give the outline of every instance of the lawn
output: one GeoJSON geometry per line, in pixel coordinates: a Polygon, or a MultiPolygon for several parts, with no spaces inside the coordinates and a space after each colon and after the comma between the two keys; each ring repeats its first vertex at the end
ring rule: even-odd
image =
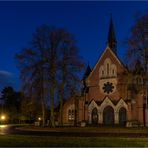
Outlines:
{"type": "Polygon", "coordinates": [[[0,147],[32,147],[47,147],[45,146],[52,147],[95,147],[93,146],[98,147],[148,147],[148,138],[115,138],[111,137],[107,138],[103,137],[59,137],[41,136],[33,136],[15,135],[1,135],[0,138],[0,147]]]}
{"type": "Polygon", "coordinates": [[[42,128],[44,127],[28,126],[24,126],[22,127],[18,127],[18,129],[25,130],[40,131],[52,131],[67,132],[84,132],[82,133],[87,132],[92,132],[96,133],[97,132],[110,133],[114,132],[121,133],[148,133],[148,128],[146,127],[129,128],[123,127],[65,127],[59,128],[61,127],[57,128],[59,127],[55,128],[46,127],[42,128]]]}

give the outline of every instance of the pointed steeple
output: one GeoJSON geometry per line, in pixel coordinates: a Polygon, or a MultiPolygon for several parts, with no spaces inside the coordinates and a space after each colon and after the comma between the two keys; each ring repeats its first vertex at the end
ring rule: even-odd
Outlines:
{"type": "Polygon", "coordinates": [[[111,13],[110,22],[108,36],[107,45],[112,49],[115,54],[116,54],[117,47],[116,46],[117,43],[115,35],[114,28],[112,20],[112,15],[111,13]]]}
{"type": "Polygon", "coordinates": [[[91,72],[91,67],[90,69],[89,63],[84,74],[83,79],[84,80],[88,77],[91,72]]]}
{"type": "Polygon", "coordinates": [[[85,93],[88,93],[89,89],[87,85],[87,84],[86,80],[90,73],[91,73],[91,69],[89,65],[88,63],[88,65],[83,76],[82,81],[83,86],[81,92],[83,96],[85,93]]]}

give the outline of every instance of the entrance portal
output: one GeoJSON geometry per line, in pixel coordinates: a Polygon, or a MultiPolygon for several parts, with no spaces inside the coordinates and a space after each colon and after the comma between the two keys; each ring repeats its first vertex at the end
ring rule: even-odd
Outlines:
{"type": "Polygon", "coordinates": [[[126,125],[126,109],[122,107],[121,109],[120,107],[119,114],[119,125],[124,126],[126,125]]]}
{"type": "Polygon", "coordinates": [[[97,108],[94,108],[92,111],[92,124],[97,125],[98,123],[98,113],[97,108]]]}
{"type": "Polygon", "coordinates": [[[104,125],[113,125],[114,123],[114,111],[112,107],[111,106],[107,106],[104,110],[103,113],[103,121],[104,125]]]}

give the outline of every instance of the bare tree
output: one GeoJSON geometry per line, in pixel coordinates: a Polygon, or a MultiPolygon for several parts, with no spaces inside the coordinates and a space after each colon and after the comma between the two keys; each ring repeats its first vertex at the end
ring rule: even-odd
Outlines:
{"type": "MultiPolygon", "coordinates": [[[[45,99],[47,95],[46,93],[48,88],[46,87],[47,85],[47,80],[46,76],[47,72],[47,64],[46,54],[48,51],[50,47],[51,42],[50,44],[49,36],[50,30],[47,26],[44,25],[36,29],[36,31],[33,35],[33,36],[30,49],[25,49],[20,53],[16,55],[17,60],[19,61],[19,65],[21,70],[21,78],[23,86],[23,90],[27,96],[27,97],[31,97],[32,100],[36,99],[37,100],[41,103],[42,113],[42,117],[43,127],[45,124],[45,99]]],[[[51,63],[53,62],[51,61],[50,61],[51,63]]],[[[50,73],[49,71],[48,75],[50,73]]]]}
{"type": "MultiPolygon", "coordinates": [[[[128,47],[128,49],[126,53],[125,58],[127,60],[127,64],[129,68],[129,71],[127,89],[128,89],[130,93],[129,98],[136,98],[135,95],[136,95],[141,91],[145,92],[144,96],[148,96],[147,95],[146,91],[147,93],[148,71],[148,31],[148,13],[143,14],[145,15],[141,15],[137,16],[136,21],[134,25],[131,29],[131,33],[127,43],[128,47]]],[[[134,99],[133,100],[134,102],[134,99]]]]}
{"type": "Polygon", "coordinates": [[[78,85],[80,81],[79,79],[79,75],[78,75],[81,69],[82,69],[83,63],[78,54],[78,50],[76,46],[75,41],[72,35],[64,30],[62,28],[60,31],[59,29],[59,33],[62,43],[61,41],[58,57],[58,77],[60,78],[59,81],[59,89],[60,107],[60,124],[62,127],[63,123],[63,100],[67,98],[72,97],[75,93],[76,95],[78,85]]]}
{"type": "Polygon", "coordinates": [[[43,125],[45,124],[45,113],[46,99],[50,98],[50,120],[53,127],[55,126],[55,119],[54,108],[56,96],[59,96],[60,100],[60,120],[62,125],[62,112],[63,100],[67,93],[71,88],[77,87],[78,78],[78,74],[77,74],[80,70],[82,66],[81,61],[79,58],[77,49],[72,35],[67,32],[63,29],[59,29],[45,25],[39,27],[33,35],[33,39],[32,40],[30,49],[25,49],[20,53],[16,55],[19,65],[21,72],[21,79],[23,83],[23,90],[27,96],[31,96],[33,100],[34,99],[40,100],[41,105],[42,109],[42,113],[43,125]],[[56,93],[59,92],[59,94],[56,93]]]}
{"type": "Polygon", "coordinates": [[[138,16],[134,25],[131,29],[131,34],[129,38],[127,43],[128,45],[128,49],[126,53],[125,57],[129,66],[129,67],[133,69],[137,61],[139,60],[143,66],[143,67],[146,73],[147,72],[148,60],[148,15],[147,13],[141,16],[138,16]]]}

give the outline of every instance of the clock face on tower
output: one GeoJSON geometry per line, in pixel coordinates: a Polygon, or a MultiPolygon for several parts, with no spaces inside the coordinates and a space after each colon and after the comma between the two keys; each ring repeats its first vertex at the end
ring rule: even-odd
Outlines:
{"type": "Polygon", "coordinates": [[[113,83],[107,82],[106,84],[105,82],[102,89],[105,91],[103,92],[109,94],[112,93],[114,88],[113,83]]]}

